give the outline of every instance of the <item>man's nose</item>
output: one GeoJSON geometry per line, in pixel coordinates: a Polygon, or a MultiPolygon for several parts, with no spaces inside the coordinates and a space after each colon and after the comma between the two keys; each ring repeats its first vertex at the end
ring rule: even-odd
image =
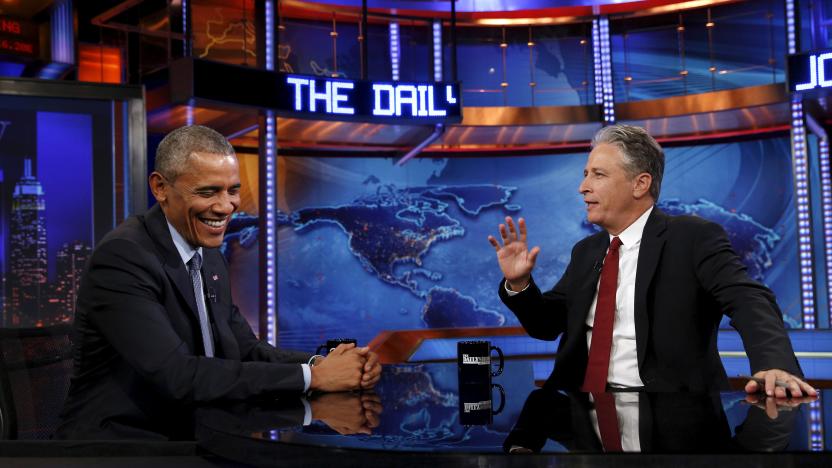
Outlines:
{"type": "Polygon", "coordinates": [[[236,210],[239,205],[239,196],[225,193],[218,196],[216,203],[211,207],[217,212],[227,214],[231,214],[236,210]]]}
{"type": "Polygon", "coordinates": [[[579,193],[582,194],[589,192],[589,187],[588,189],[586,178],[584,178],[579,185],[578,190],[579,193]]]}

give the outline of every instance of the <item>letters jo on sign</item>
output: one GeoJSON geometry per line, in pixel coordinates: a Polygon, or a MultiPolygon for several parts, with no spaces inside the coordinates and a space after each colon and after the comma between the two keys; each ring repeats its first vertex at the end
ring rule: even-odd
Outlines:
{"type": "Polygon", "coordinates": [[[367,121],[379,120],[394,121],[455,122],[461,119],[461,104],[458,98],[459,88],[458,84],[439,82],[428,83],[382,82],[285,74],[283,77],[285,89],[288,95],[287,110],[297,113],[309,113],[329,116],[340,119],[351,120],[350,116],[367,121]]]}
{"type": "Polygon", "coordinates": [[[828,88],[832,88],[832,51],[820,51],[818,52],[796,54],[788,56],[788,88],[790,92],[795,92],[802,93],[823,91],[828,88]]]}

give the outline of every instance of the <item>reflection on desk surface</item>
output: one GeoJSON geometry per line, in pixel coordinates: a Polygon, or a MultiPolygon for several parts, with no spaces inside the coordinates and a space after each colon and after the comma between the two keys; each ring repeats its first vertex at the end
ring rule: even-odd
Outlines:
{"type": "Polygon", "coordinates": [[[499,395],[495,389],[493,406],[486,396],[475,404],[461,405],[456,364],[387,365],[375,392],[313,395],[303,399],[291,395],[274,401],[202,408],[198,413],[197,438],[208,443],[207,450],[214,452],[225,439],[234,444],[244,443],[368,449],[372,450],[461,453],[561,453],[565,452],[596,453],[616,450],[658,453],[720,453],[784,451],[803,452],[828,450],[830,433],[824,426],[824,398],[832,398],[832,391],[822,391],[820,398],[780,400],[737,392],[704,394],[698,393],[664,393],[618,392],[606,394],[613,403],[620,447],[607,447],[599,426],[610,427],[594,395],[537,388],[534,384],[531,365],[523,362],[509,362],[503,375],[492,380],[505,392],[505,407],[497,411],[499,395]],[[484,424],[462,425],[459,414],[466,409],[480,409],[494,408],[484,424]]]}

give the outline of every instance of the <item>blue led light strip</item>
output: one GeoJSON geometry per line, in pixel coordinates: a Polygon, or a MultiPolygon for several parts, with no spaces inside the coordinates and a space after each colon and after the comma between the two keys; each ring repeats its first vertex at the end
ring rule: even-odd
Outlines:
{"type": "MultiPolygon", "coordinates": [[[[264,198],[265,206],[261,208],[261,212],[265,219],[265,236],[261,239],[265,242],[266,250],[264,270],[266,276],[265,287],[265,308],[267,327],[266,334],[267,341],[273,345],[277,345],[276,268],[276,192],[277,171],[276,166],[276,150],[277,146],[276,119],[274,111],[268,110],[265,114],[265,164],[265,177],[264,198]]],[[[274,5],[274,0],[265,0],[265,52],[266,56],[265,65],[268,70],[274,70],[275,43],[273,33],[275,28],[274,5]]]]}
{"type": "Polygon", "coordinates": [[[274,0],[267,0],[265,3],[265,48],[265,68],[268,70],[274,70],[274,53],[275,49],[274,44],[274,0]]]}
{"type": "Polygon", "coordinates": [[[795,5],[795,0],[786,0],[785,4],[786,14],[786,26],[787,42],[788,54],[793,54],[797,53],[796,28],[795,5]]]}
{"type": "MultiPolygon", "coordinates": [[[[832,278],[832,176],[830,172],[829,149],[828,137],[819,137],[819,166],[821,189],[821,201],[823,220],[824,243],[826,275],[827,279],[832,278]]],[[[827,293],[828,297],[832,298],[832,281],[827,280],[827,293]]],[[[832,323],[832,307],[829,311],[830,319],[830,323],[832,323]]]]}
{"type": "Polygon", "coordinates": [[[188,28],[188,20],[187,22],[189,7],[188,0],[181,0],[182,27],[183,41],[182,40],[183,52],[184,57],[190,56],[189,43],[188,37],[189,33],[188,28]]]}
{"type": "Polygon", "coordinates": [[[593,20],[593,54],[595,74],[594,80],[595,84],[596,103],[602,106],[603,112],[604,124],[607,125],[615,123],[614,97],[613,87],[611,53],[610,47],[609,24],[609,19],[606,17],[599,17],[593,20]]]}
{"type": "Polygon", "coordinates": [[[432,24],[433,32],[433,57],[434,81],[442,81],[443,74],[442,65],[442,24],[441,20],[434,20],[432,24]]]}
{"type": "Polygon", "coordinates": [[[791,136],[798,230],[798,241],[801,293],[801,307],[803,318],[803,328],[812,329],[816,328],[813,271],[813,263],[810,207],[808,177],[808,163],[806,145],[806,132],[803,120],[803,108],[800,97],[794,97],[791,102],[792,116],[792,125],[791,136]]]}
{"type": "Polygon", "coordinates": [[[266,245],[265,267],[266,281],[266,289],[265,293],[267,324],[267,341],[276,345],[276,273],[276,256],[275,252],[276,238],[275,234],[276,186],[275,181],[277,176],[275,155],[276,151],[276,120],[274,111],[265,111],[266,118],[265,155],[266,184],[264,188],[265,192],[265,206],[262,211],[265,218],[266,232],[264,238],[266,245]]]}
{"type": "Polygon", "coordinates": [[[599,19],[597,18],[592,21],[593,66],[594,70],[595,92],[595,103],[598,105],[602,104],[604,99],[602,86],[600,86],[599,79],[601,75],[601,53],[599,43],[600,45],[599,19]]]}
{"type": "Polygon", "coordinates": [[[821,400],[816,400],[809,403],[810,424],[809,433],[809,449],[812,451],[824,451],[823,419],[823,409],[821,404],[821,400]]]}
{"type": "Polygon", "coordinates": [[[609,19],[606,17],[599,18],[601,62],[602,76],[601,80],[604,99],[603,103],[604,109],[604,117],[605,123],[610,124],[615,123],[614,101],[612,79],[612,67],[610,46],[609,25],[609,19]]]}
{"type": "Polygon", "coordinates": [[[399,70],[400,60],[400,45],[399,24],[396,22],[390,22],[389,27],[390,55],[391,63],[391,76],[393,81],[398,81],[400,76],[399,70]]]}

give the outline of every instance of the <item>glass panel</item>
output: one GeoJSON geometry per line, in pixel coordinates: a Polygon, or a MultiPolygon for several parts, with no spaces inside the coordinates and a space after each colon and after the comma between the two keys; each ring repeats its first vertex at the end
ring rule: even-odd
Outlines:
{"type": "Polygon", "coordinates": [[[617,101],[623,102],[699,93],[782,82],[784,78],[785,36],[782,2],[773,0],[758,2],[745,2],[689,11],[685,13],[612,21],[613,74],[617,101]]]}
{"type": "Polygon", "coordinates": [[[257,65],[256,40],[256,25],[254,13],[254,0],[236,0],[231,2],[216,0],[192,0],[190,4],[191,8],[191,21],[193,44],[192,56],[222,62],[253,67],[257,65]]]}

